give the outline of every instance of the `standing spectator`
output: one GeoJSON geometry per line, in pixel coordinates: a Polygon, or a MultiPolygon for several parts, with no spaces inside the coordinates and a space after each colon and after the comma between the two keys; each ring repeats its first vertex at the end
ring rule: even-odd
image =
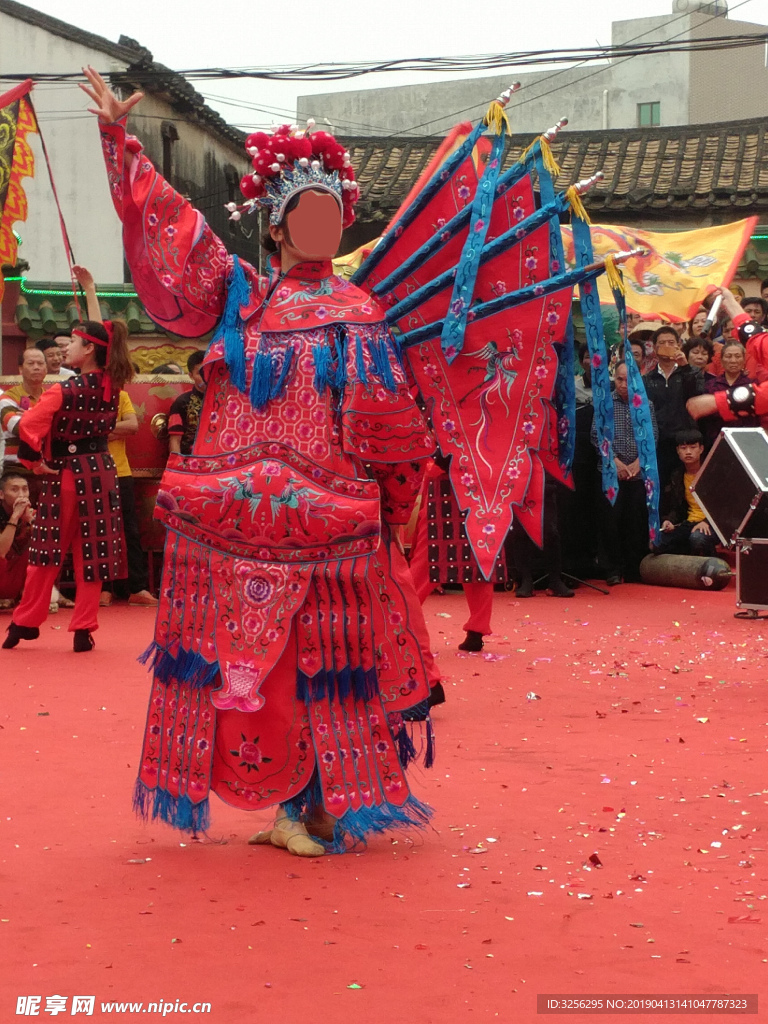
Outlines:
{"type": "Polygon", "coordinates": [[[708,310],[703,306],[697,310],[694,316],[687,324],[687,339],[692,339],[701,337],[702,331],[707,318],[708,310]]]}
{"type": "Polygon", "coordinates": [[[150,372],[156,374],[182,374],[182,370],[179,364],[172,362],[160,364],[150,372]]]}
{"type": "MultiPolygon", "coordinates": [[[[754,382],[745,371],[746,355],[744,346],[738,341],[731,340],[724,343],[719,357],[723,367],[723,373],[718,375],[709,375],[705,381],[705,389],[708,394],[714,394],[741,385],[749,385],[754,382]]],[[[711,447],[723,426],[723,420],[719,415],[715,414],[699,420],[699,428],[705,439],[707,447],[711,447]]],[[[740,425],[748,427],[761,425],[759,419],[754,416],[743,417],[740,425]]]]}
{"type": "MultiPolygon", "coordinates": [[[[599,516],[598,561],[605,574],[609,587],[624,582],[640,582],[639,564],[648,550],[648,519],[645,486],[641,474],[638,453],[630,415],[626,362],[617,364],[614,378],[615,388],[613,395],[614,433],[614,455],[619,485],[615,503],[612,505],[604,495],[600,495],[599,516]]],[[[653,404],[649,401],[654,435],[658,434],[653,404]]],[[[599,444],[596,428],[593,423],[591,435],[593,446],[597,449],[599,444]]]]}
{"type": "Polygon", "coordinates": [[[676,451],[676,435],[679,430],[690,429],[694,424],[686,409],[687,400],[706,391],[703,372],[690,366],[682,352],[677,334],[673,328],[664,325],[656,331],[654,337],[654,349],[657,360],[657,368],[644,375],[643,379],[648,397],[653,404],[658,425],[657,456],[661,489],[665,487],[678,461],[676,451]]]}
{"type": "Polygon", "coordinates": [[[714,345],[708,338],[692,336],[687,339],[683,345],[683,352],[686,357],[689,366],[696,370],[700,370],[705,376],[705,381],[708,376],[715,376],[708,373],[706,368],[711,363],[714,356],[714,345]]]}
{"type": "Polygon", "coordinates": [[[34,511],[30,503],[27,479],[14,471],[0,477],[0,609],[7,610],[15,605],[22,594],[28,561],[28,549],[31,535],[30,526],[34,518],[34,511]]]}
{"type": "Polygon", "coordinates": [[[768,301],[768,279],[761,281],[760,291],[761,296],[764,300],[768,301]]]}
{"type": "MultiPolygon", "coordinates": [[[[119,397],[117,420],[115,427],[109,437],[108,449],[113,458],[117,473],[126,550],[128,575],[127,580],[128,604],[152,607],[157,606],[158,600],[150,593],[146,555],[142,548],[141,543],[135,497],[134,482],[126,451],[126,438],[138,433],[138,419],[130,398],[126,391],[122,390],[119,397]]],[[[107,584],[101,591],[100,606],[111,606],[114,593],[125,597],[125,591],[120,589],[123,581],[119,579],[112,584],[113,590],[107,589],[107,584]]]]}
{"type": "Polygon", "coordinates": [[[766,320],[768,316],[768,303],[762,297],[746,297],[742,299],[740,304],[743,311],[749,315],[754,322],[762,326],[766,325],[766,320]]]}
{"type": "Polygon", "coordinates": [[[700,467],[704,451],[703,436],[696,428],[678,432],[676,449],[680,464],[676,467],[664,492],[661,504],[661,531],[652,549],[657,554],[672,554],[710,556],[715,554],[717,537],[691,490],[700,467]]]}
{"type": "MultiPolygon", "coordinates": [[[[34,346],[20,352],[18,364],[22,378],[22,382],[6,390],[4,398],[16,404],[23,413],[38,404],[44,391],[43,383],[47,370],[44,354],[34,346]]],[[[5,457],[6,470],[12,465],[18,469],[18,437],[12,436],[7,438],[5,457]]],[[[33,503],[38,495],[33,492],[33,503]]],[[[32,474],[23,472],[24,476],[28,477],[32,474]]],[[[9,420],[7,414],[3,420],[9,420]]]]}
{"type": "Polygon", "coordinates": [[[582,343],[578,349],[579,362],[583,370],[583,374],[577,374],[575,378],[575,403],[577,409],[586,404],[591,404],[593,400],[591,374],[591,362],[587,343],[582,343]]]}
{"type": "MultiPolygon", "coordinates": [[[[58,329],[53,337],[60,350],[62,358],[62,366],[68,369],[67,362],[69,346],[72,336],[71,330],[67,328],[58,329]]],[[[70,375],[74,375],[74,371],[70,370],[70,375]]]]}
{"type": "Polygon", "coordinates": [[[65,377],[73,376],[75,372],[63,366],[63,358],[61,349],[54,338],[48,337],[44,337],[37,341],[35,347],[43,353],[46,362],[47,374],[65,377]]]}
{"type": "Polygon", "coordinates": [[[170,408],[168,422],[169,446],[170,452],[185,455],[191,454],[197,430],[205,389],[205,383],[201,371],[201,365],[204,359],[204,351],[195,351],[187,359],[187,370],[193,381],[193,389],[176,398],[170,408]]]}

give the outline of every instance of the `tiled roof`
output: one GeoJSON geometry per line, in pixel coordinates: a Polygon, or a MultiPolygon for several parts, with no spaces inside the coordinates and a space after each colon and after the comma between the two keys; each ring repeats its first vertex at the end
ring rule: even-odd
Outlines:
{"type": "MultiPolygon", "coordinates": [[[[42,336],[52,334],[58,329],[70,328],[80,321],[80,317],[71,292],[63,282],[36,282],[31,285],[23,284],[16,307],[15,319],[22,331],[29,337],[36,340],[42,336]]],[[[150,320],[131,285],[116,285],[107,287],[98,294],[103,319],[125,319],[131,335],[165,336],[167,332],[161,330],[150,320]]]]}
{"type": "Polygon", "coordinates": [[[113,73],[111,77],[115,83],[141,88],[148,92],[166,94],[175,108],[206,125],[209,130],[237,147],[242,147],[245,137],[244,133],[230,126],[222,117],[206,104],[205,100],[182,75],[155,61],[150,51],[129,37],[122,35],[117,43],[12,0],[0,0],[0,12],[67,40],[101,52],[127,65],[127,70],[119,74],[113,73]]]}
{"type": "MultiPolygon", "coordinates": [[[[597,131],[562,131],[551,147],[562,169],[556,185],[562,189],[602,169],[606,178],[585,196],[585,206],[596,217],[631,213],[672,216],[683,211],[719,214],[718,220],[768,211],[768,146],[765,118],[691,126],[597,131]]],[[[433,156],[442,138],[346,137],[344,141],[351,154],[362,192],[358,217],[369,221],[387,219],[394,213],[433,156]]],[[[531,142],[529,135],[511,135],[503,163],[508,167],[531,142]]]]}

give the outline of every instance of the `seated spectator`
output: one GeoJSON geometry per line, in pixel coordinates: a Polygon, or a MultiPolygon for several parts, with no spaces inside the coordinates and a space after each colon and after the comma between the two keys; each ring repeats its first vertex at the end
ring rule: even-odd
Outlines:
{"type": "Polygon", "coordinates": [[[43,353],[46,362],[47,374],[65,377],[75,376],[74,372],[68,368],[63,366],[63,359],[62,350],[53,337],[44,337],[36,342],[35,347],[43,353]]]}
{"type": "Polygon", "coordinates": [[[587,343],[582,343],[579,347],[578,353],[579,361],[584,374],[577,374],[575,378],[575,395],[576,409],[593,402],[591,375],[591,362],[587,343]]]}
{"type": "Polygon", "coordinates": [[[150,372],[154,374],[182,374],[182,369],[177,363],[173,362],[164,363],[157,366],[150,372]]]}
{"type": "Polygon", "coordinates": [[[655,369],[644,375],[643,379],[648,397],[653,404],[658,425],[657,457],[661,489],[665,487],[677,462],[675,437],[679,430],[692,428],[693,422],[686,409],[688,399],[705,392],[703,371],[691,367],[681,349],[677,333],[671,327],[663,326],[656,331],[654,337],[654,348],[658,363],[655,369]]]}
{"type": "Polygon", "coordinates": [[[675,469],[663,494],[660,509],[662,521],[661,532],[652,548],[653,553],[708,556],[715,555],[717,540],[714,531],[707,520],[704,512],[691,491],[696,476],[699,471],[704,450],[703,437],[699,430],[692,429],[678,432],[676,450],[680,465],[675,469]]]}
{"type": "MultiPolygon", "coordinates": [[[[614,429],[614,455],[619,485],[615,502],[613,506],[603,494],[600,498],[598,544],[598,562],[610,587],[624,582],[640,582],[639,565],[648,550],[648,521],[645,486],[641,474],[638,453],[630,416],[626,362],[621,362],[616,368],[614,380],[615,388],[613,395],[614,429]]],[[[596,427],[593,423],[591,434],[592,443],[596,449],[599,444],[596,427]]],[[[655,438],[657,429],[653,406],[649,402],[655,438]]]]}
{"type": "Polygon", "coordinates": [[[201,365],[204,359],[204,351],[195,351],[188,357],[187,370],[193,381],[193,389],[181,395],[174,400],[169,411],[168,425],[169,445],[170,453],[191,454],[200,416],[205,389],[205,383],[201,371],[201,365]]]}
{"type": "Polygon", "coordinates": [[[755,323],[764,326],[768,317],[768,303],[760,297],[746,297],[742,299],[740,305],[744,312],[748,314],[755,323]]]}
{"type": "Polygon", "coordinates": [[[708,338],[692,336],[685,341],[683,345],[683,352],[690,366],[694,369],[701,370],[706,378],[714,375],[707,372],[707,366],[711,363],[714,356],[714,345],[708,338]]]}
{"type": "Polygon", "coordinates": [[[30,526],[35,514],[30,502],[28,484],[26,478],[12,471],[0,478],[0,609],[7,610],[17,603],[23,591],[28,559],[28,549],[31,536],[30,526]]]}

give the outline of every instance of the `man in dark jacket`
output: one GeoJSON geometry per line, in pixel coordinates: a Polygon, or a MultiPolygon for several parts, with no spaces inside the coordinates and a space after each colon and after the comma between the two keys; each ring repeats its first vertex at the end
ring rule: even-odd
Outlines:
{"type": "Polygon", "coordinates": [[[676,436],[679,431],[693,428],[694,424],[686,409],[686,402],[692,397],[706,393],[703,373],[688,365],[682,351],[677,334],[671,326],[663,326],[654,333],[654,349],[658,365],[643,377],[648,398],[653,404],[659,431],[657,454],[660,483],[662,491],[669,482],[672,472],[678,464],[676,448],[676,436]]]}

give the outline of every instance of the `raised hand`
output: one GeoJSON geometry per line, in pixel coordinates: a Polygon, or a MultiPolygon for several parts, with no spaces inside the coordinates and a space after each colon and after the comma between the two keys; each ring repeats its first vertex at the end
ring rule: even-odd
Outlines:
{"type": "Polygon", "coordinates": [[[115,95],[99,73],[92,66],[87,66],[82,69],[89,84],[79,83],[79,87],[88,95],[96,106],[87,108],[90,112],[98,116],[101,121],[108,124],[116,122],[131,110],[145,95],[141,92],[135,92],[126,100],[121,100],[115,95]]]}
{"type": "Polygon", "coordinates": [[[83,289],[94,285],[94,280],[90,271],[85,267],[78,265],[72,265],[72,273],[83,289]]]}

